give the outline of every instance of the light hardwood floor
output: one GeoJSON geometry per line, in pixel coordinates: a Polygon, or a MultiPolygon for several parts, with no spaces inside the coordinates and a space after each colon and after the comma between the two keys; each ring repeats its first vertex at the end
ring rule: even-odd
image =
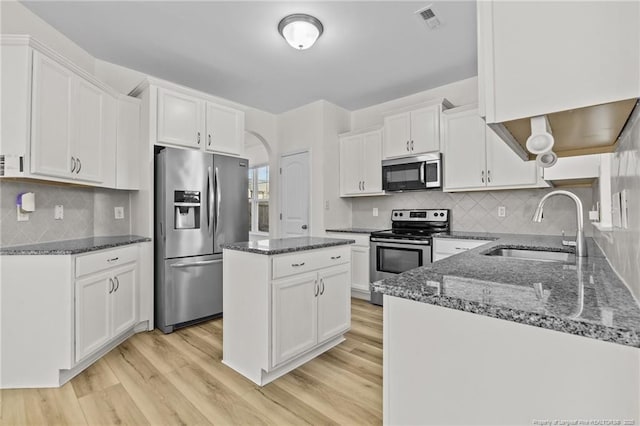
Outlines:
{"type": "Polygon", "coordinates": [[[352,298],[352,327],[343,343],[292,372],[261,388],[222,364],[222,318],[165,335],[158,331],[137,334],[116,348],[81,374],[59,389],[0,390],[0,425],[84,424],[95,425],[120,424],[199,424],[274,424],[318,424],[369,425],[382,423],[382,308],[352,298]]]}

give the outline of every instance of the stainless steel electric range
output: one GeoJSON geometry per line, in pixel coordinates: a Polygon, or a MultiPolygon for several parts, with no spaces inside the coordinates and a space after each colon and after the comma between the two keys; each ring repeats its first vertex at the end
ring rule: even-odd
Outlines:
{"type": "MultiPolygon", "coordinates": [[[[412,210],[393,210],[391,215],[392,229],[372,233],[370,239],[370,280],[374,282],[425,265],[432,263],[432,236],[449,232],[450,228],[450,212],[446,209],[414,209],[412,210]]],[[[371,303],[382,306],[382,294],[375,292],[371,292],[371,303]]]]}

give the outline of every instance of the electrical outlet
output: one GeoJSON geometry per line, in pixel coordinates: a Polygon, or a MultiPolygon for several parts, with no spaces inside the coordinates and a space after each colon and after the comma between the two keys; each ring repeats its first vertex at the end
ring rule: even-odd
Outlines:
{"type": "Polygon", "coordinates": [[[64,217],[64,210],[63,205],[55,205],[54,212],[54,219],[57,220],[62,220],[64,217]]]}
{"type": "Polygon", "coordinates": [[[17,210],[17,221],[20,222],[25,221],[29,221],[29,213],[22,212],[20,206],[16,206],[17,210]]]}
{"type": "Polygon", "coordinates": [[[114,211],[115,219],[124,219],[124,207],[120,207],[122,206],[118,207],[114,207],[114,211]]]}
{"type": "Polygon", "coordinates": [[[377,217],[379,212],[378,213],[378,208],[376,208],[374,207],[372,211],[372,215],[375,217],[377,217]]]}
{"type": "Polygon", "coordinates": [[[498,217],[506,217],[506,207],[504,206],[499,206],[498,209],[498,217]]]}

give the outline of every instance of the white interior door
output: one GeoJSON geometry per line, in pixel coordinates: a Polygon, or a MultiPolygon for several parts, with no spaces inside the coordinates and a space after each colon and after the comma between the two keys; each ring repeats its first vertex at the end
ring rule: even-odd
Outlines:
{"type": "Polygon", "coordinates": [[[309,235],[309,206],[310,202],[309,191],[309,172],[310,168],[308,151],[289,155],[283,155],[281,158],[281,190],[280,194],[281,204],[281,223],[280,232],[282,237],[297,237],[309,235]]]}

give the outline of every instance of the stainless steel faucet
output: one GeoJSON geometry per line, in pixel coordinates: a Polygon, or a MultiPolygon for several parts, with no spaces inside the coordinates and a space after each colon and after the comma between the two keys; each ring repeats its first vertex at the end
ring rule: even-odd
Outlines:
{"type": "Polygon", "coordinates": [[[532,219],[535,222],[542,222],[543,216],[543,207],[547,199],[555,195],[563,195],[572,199],[576,205],[577,229],[575,245],[576,249],[576,256],[583,257],[587,257],[587,249],[584,236],[583,209],[582,202],[574,193],[563,190],[556,190],[545,195],[540,201],[536,209],[532,219]]]}

